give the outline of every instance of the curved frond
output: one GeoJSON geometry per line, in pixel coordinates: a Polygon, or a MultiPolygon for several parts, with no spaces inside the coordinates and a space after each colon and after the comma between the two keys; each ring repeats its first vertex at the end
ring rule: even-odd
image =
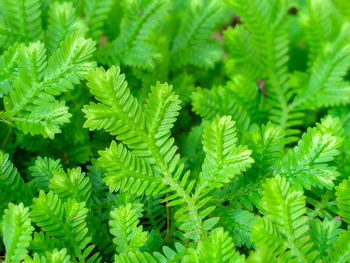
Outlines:
{"type": "Polygon", "coordinates": [[[310,221],[310,229],[309,231],[310,235],[310,239],[313,243],[312,250],[318,251],[319,256],[317,257],[321,259],[326,256],[329,256],[329,252],[333,245],[337,240],[339,235],[342,233],[342,229],[340,229],[341,222],[334,220],[329,220],[326,218],[323,222],[317,219],[310,221]]]}
{"type": "Polygon", "coordinates": [[[27,43],[32,41],[36,41],[40,40],[43,36],[42,22],[41,15],[41,10],[42,2],[39,0],[17,0],[19,1],[4,0],[2,4],[3,12],[4,16],[4,24],[0,23],[0,47],[6,48],[10,45],[17,41],[23,41],[27,43]]]}
{"type": "Polygon", "coordinates": [[[87,119],[84,125],[84,127],[94,130],[104,129],[114,135],[129,147],[138,149],[142,143],[141,139],[142,133],[142,129],[145,125],[144,121],[144,117],[137,99],[132,96],[125,80],[125,75],[120,73],[120,68],[112,66],[107,72],[102,68],[98,68],[87,76],[88,82],[88,86],[91,92],[96,98],[99,103],[91,103],[88,105],[84,106],[83,111],[87,119]],[[140,134],[141,136],[136,136],[140,134]]]}
{"type": "Polygon", "coordinates": [[[108,17],[108,14],[111,10],[113,4],[113,0],[87,0],[89,1],[84,1],[84,13],[86,22],[89,29],[88,33],[91,38],[97,41],[98,41],[102,33],[102,28],[108,17]]]}
{"type": "Polygon", "coordinates": [[[230,262],[245,263],[245,258],[236,251],[231,237],[230,237],[228,232],[224,232],[223,228],[215,228],[211,233],[207,240],[203,240],[198,243],[196,251],[192,250],[189,251],[189,255],[184,257],[182,261],[187,263],[194,262],[230,262]]]}
{"type": "Polygon", "coordinates": [[[135,193],[139,195],[144,193],[149,194],[155,194],[161,191],[164,187],[162,184],[162,179],[159,174],[155,172],[153,168],[144,159],[140,158],[121,144],[118,144],[113,140],[109,148],[103,151],[99,151],[100,156],[99,161],[100,165],[107,170],[104,176],[104,181],[109,187],[110,191],[115,191],[122,190],[120,191],[135,193]]]}
{"type": "Polygon", "coordinates": [[[20,175],[17,169],[9,159],[9,154],[0,151],[0,189],[1,187],[0,196],[1,204],[6,204],[4,203],[11,201],[20,200],[27,201],[26,198],[31,196],[27,191],[26,186],[23,179],[20,175]]]}
{"type": "MultiPolygon", "coordinates": [[[[31,207],[32,210],[30,214],[33,220],[40,228],[51,236],[55,237],[63,242],[68,249],[77,257],[84,261],[94,247],[93,245],[87,245],[91,242],[91,238],[88,234],[88,230],[86,220],[87,214],[89,210],[85,207],[85,202],[79,203],[73,199],[68,199],[65,203],[55,194],[51,191],[47,194],[40,190],[39,197],[33,199],[33,204],[31,207]]],[[[99,256],[96,253],[94,257],[99,256]]]]}
{"type": "Polygon", "coordinates": [[[217,116],[230,115],[237,124],[242,132],[248,129],[251,123],[251,117],[249,113],[242,104],[235,96],[232,92],[231,92],[225,87],[215,87],[211,89],[197,89],[192,95],[192,102],[193,110],[196,114],[200,115],[203,119],[212,120],[217,116]]]}
{"type": "Polygon", "coordinates": [[[13,81],[17,72],[17,65],[18,49],[19,45],[18,44],[14,44],[3,53],[0,57],[0,98],[1,98],[5,95],[7,95],[12,86],[13,81]]]}
{"type": "Polygon", "coordinates": [[[310,128],[303,135],[297,146],[292,149],[290,149],[274,167],[274,174],[279,174],[289,179],[297,187],[303,186],[304,188],[309,189],[313,186],[321,188],[325,187],[329,189],[335,186],[333,182],[339,174],[335,169],[337,168],[328,164],[341,152],[339,150],[343,143],[343,139],[341,137],[335,136],[329,131],[324,131],[321,124],[328,122],[334,123],[331,128],[337,127],[337,120],[329,116],[327,118],[323,119],[318,127],[310,128]]]}
{"type": "Polygon", "coordinates": [[[110,214],[111,218],[109,222],[111,235],[112,234],[114,237],[113,241],[116,245],[117,253],[126,253],[130,251],[136,252],[140,250],[138,249],[143,246],[147,240],[147,234],[149,233],[143,231],[143,227],[139,225],[140,220],[138,219],[139,215],[138,209],[137,209],[131,205],[133,204],[129,204],[125,206],[120,206],[112,210],[110,214]]]}
{"type": "Polygon", "coordinates": [[[274,229],[273,232],[275,232],[277,238],[279,235],[279,242],[276,242],[274,246],[279,246],[274,249],[277,256],[287,248],[290,249],[290,257],[296,257],[298,260],[303,261],[314,260],[318,253],[317,251],[310,251],[312,244],[310,241],[310,237],[307,232],[309,228],[308,223],[308,218],[305,216],[306,212],[306,206],[305,197],[301,191],[297,191],[291,187],[286,179],[279,176],[274,177],[276,178],[267,179],[265,184],[263,186],[263,204],[266,211],[264,218],[261,219],[256,222],[258,228],[254,229],[253,233],[260,246],[265,246],[266,238],[269,238],[269,235],[263,236],[260,231],[266,229],[274,229]]]}
{"type": "Polygon", "coordinates": [[[49,189],[48,187],[50,183],[50,179],[53,177],[53,173],[54,171],[58,171],[61,167],[60,160],[54,160],[50,158],[45,157],[43,158],[39,156],[35,161],[34,165],[29,167],[29,170],[34,182],[36,185],[38,189],[42,189],[46,191],[49,189]]]}
{"type": "Polygon", "coordinates": [[[155,65],[155,60],[159,59],[161,54],[157,53],[157,49],[152,43],[150,38],[154,30],[159,26],[160,26],[164,17],[167,13],[169,9],[169,0],[153,0],[147,1],[133,0],[131,1],[123,1],[123,9],[124,15],[120,27],[120,34],[112,43],[113,53],[125,64],[131,66],[145,68],[153,68],[155,65]]]}
{"type": "Polygon", "coordinates": [[[188,0],[185,13],[182,17],[182,21],[171,47],[171,55],[173,64],[178,68],[188,65],[192,65],[205,68],[213,68],[216,62],[219,60],[223,53],[218,42],[210,37],[213,32],[220,23],[222,23],[224,15],[223,3],[216,0],[211,1],[203,0],[188,0]]]}
{"type": "Polygon", "coordinates": [[[344,179],[341,184],[339,184],[336,188],[336,192],[335,192],[337,199],[337,205],[339,209],[339,213],[342,218],[346,223],[350,224],[350,178],[346,179],[344,179]]]}
{"type": "MultiPolygon", "coordinates": [[[[67,36],[74,33],[83,35],[87,30],[87,28],[82,19],[78,18],[76,15],[76,10],[71,2],[61,2],[57,1],[50,4],[48,12],[48,24],[45,36],[45,41],[47,48],[49,54],[52,54],[60,45],[62,41],[64,41],[67,36]]],[[[87,1],[88,3],[93,1],[87,1]]]]}
{"type": "Polygon", "coordinates": [[[268,122],[267,124],[260,127],[252,131],[248,140],[248,144],[250,149],[252,149],[252,157],[255,161],[254,165],[262,176],[273,171],[273,167],[276,162],[281,157],[283,146],[283,137],[282,132],[278,126],[268,122]]]}
{"type": "Polygon", "coordinates": [[[62,169],[57,170],[53,171],[53,176],[50,180],[49,188],[60,197],[61,200],[65,200],[69,198],[73,198],[80,202],[85,201],[83,202],[88,202],[90,198],[91,190],[91,185],[89,177],[84,174],[81,170],[80,166],[79,168],[67,169],[67,173],[62,169]]]}
{"type": "Polygon", "coordinates": [[[4,245],[6,250],[5,263],[10,262],[16,263],[22,261],[27,254],[27,250],[32,239],[32,233],[34,229],[31,225],[31,220],[29,216],[29,208],[25,208],[21,202],[18,206],[12,203],[9,203],[8,207],[5,211],[2,221],[2,232],[4,245]]]}
{"type": "Polygon", "coordinates": [[[4,98],[5,112],[9,122],[13,122],[17,128],[21,130],[26,134],[36,135],[40,134],[47,138],[53,139],[55,134],[61,132],[60,126],[68,122],[71,115],[68,111],[64,101],[59,102],[52,97],[73,88],[73,84],[78,84],[85,74],[94,67],[94,63],[89,61],[94,50],[94,43],[76,35],[70,35],[62,43],[60,48],[46,62],[46,51],[44,45],[39,42],[32,43],[27,46],[21,46],[18,56],[19,74],[14,83],[14,87],[10,90],[9,95],[4,98]]]}
{"type": "Polygon", "coordinates": [[[225,116],[223,117],[217,117],[211,124],[204,128],[203,139],[203,147],[206,154],[203,164],[203,170],[200,175],[197,187],[197,192],[202,188],[220,188],[224,183],[228,183],[231,178],[245,171],[249,168],[254,161],[250,156],[252,152],[245,146],[236,145],[237,139],[236,135],[235,122],[231,121],[231,117],[225,116]]]}
{"type": "Polygon", "coordinates": [[[338,238],[337,242],[334,243],[333,250],[330,251],[330,260],[326,260],[327,263],[339,263],[346,262],[350,261],[350,229],[348,226],[348,229],[343,231],[341,235],[338,238]]]}
{"type": "Polygon", "coordinates": [[[302,109],[311,109],[323,107],[337,106],[338,105],[350,103],[350,82],[345,79],[350,68],[350,46],[348,43],[350,39],[347,33],[350,28],[350,24],[346,23],[342,27],[338,37],[332,42],[327,42],[321,50],[317,52],[318,56],[314,60],[313,64],[310,67],[310,76],[307,85],[295,99],[293,103],[294,107],[298,107],[302,109]]]}
{"type": "Polygon", "coordinates": [[[85,76],[89,72],[95,67],[95,63],[90,61],[91,58],[95,50],[95,43],[90,39],[86,39],[77,33],[72,34],[67,36],[57,49],[48,60],[48,65],[44,75],[44,82],[42,85],[44,90],[50,94],[54,95],[58,95],[68,90],[72,89],[74,84],[78,84],[85,76]]]}

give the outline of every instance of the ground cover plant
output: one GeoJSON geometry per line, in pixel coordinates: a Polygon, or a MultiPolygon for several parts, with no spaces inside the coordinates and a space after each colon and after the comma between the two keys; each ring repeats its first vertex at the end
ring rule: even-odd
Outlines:
{"type": "Polygon", "coordinates": [[[297,262],[350,262],[350,81],[350,2],[346,0],[69,0],[64,1],[34,0],[0,0],[0,260],[7,263],[130,262],[246,262],[250,263],[297,262]]]}

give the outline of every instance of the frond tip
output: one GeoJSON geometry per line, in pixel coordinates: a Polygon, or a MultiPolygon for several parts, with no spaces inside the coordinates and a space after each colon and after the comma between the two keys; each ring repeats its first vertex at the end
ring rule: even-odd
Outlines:
{"type": "Polygon", "coordinates": [[[19,262],[24,259],[27,254],[27,250],[32,239],[32,233],[34,229],[31,225],[31,220],[29,216],[29,208],[24,207],[23,202],[18,205],[14,205],[13,203],[9,203],[8,207],[5,211],[2,221],[2,227],[3,239],[6,251],[5,262],[19,262]]]}
{"type": "Polygon", "coordinates": [[[130,251],[134,252],[138,251],[140,247],[144,245],[147,240],[147,232],[144,232],[142,226],[138,226],[139,222],[140,222],[138,218],[140,213],[137,208],[133,207],[131,203],[127,205],[116,208],[110,213],[111,217],[109,224],[111,228],[110,230],[111,234],[115,237],[112,241],[116,244],[118,253],[126,253],[130,251]]]}
{"type": "Polygon", "coordinates": [[[250,156],[252,152],[245,146],[236,145],[237,139],[236,135],[235,122],[231,121],[231,117],[227,116],[222,117],[218,117],[209,125],[204,129],[203,138],[203,146],[206,157],[203,164],[203,172],[201,175],[199,184],[207,184],[211,187],[221,187],[223,183],[228,183],[231,178],[245,171],[249,168],[254,161],[250,156]]]}

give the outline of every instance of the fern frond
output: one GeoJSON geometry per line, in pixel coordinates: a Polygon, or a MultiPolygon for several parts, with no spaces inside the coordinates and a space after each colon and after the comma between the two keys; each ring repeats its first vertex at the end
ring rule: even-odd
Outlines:
{"type": "MultiPolygon", "coordinates": [[[[212,197],[205,197],[208,192],[216,188],[220,188],[223,184],[228,183],[230,179],[248,169],[254,161],[250,157],[251,151],[245,146],[236,145],[237,139],[234,124],[230,117],[225,116],[223,117],[217,117],[211,124],[204,128],[203,137],[203,144],[206,155],[203,164],[202,171],[199,176],[199,179],[195,187],[193,198],[196,200],[200,200],[197,205],[200,217],[203,222],[203,226],[208,232],[217,223],[218,219],[217,217],[205,218],[216,208],[213,206],[206,205],[211,198],[212,197]]],[[[186,222],[188,219],[186,217],[178,219],[180,220],[186,222]]],[[[185,223],[183,226],[188,227],[185,223]]]]}
{"type": "Polygon", "coordinates": [[[111,191],[115,191],[119,190],[126,191],[131,191],[132,193],[143,194],[141,193],[151,194],[151,193],[155,194],[159,192],[165,187],[161,185],[162,180],[149,164],[142,159],[136,156],[121,144],[118,145],[114,142],[112,142],[110,148],[104,151],[99,151],[100,157],[99,162],[107,171],[104,180],[109,187],[111,191]],[[117,164],[116,160],[119,160],[117,164]]]}
{"type": "Polygon", "coordinates": [[[66,174],[63,169],[53,171],[53,177],[50,179],[50,183],[49,187],[52,191],[58,195],[61,200],[65,200],[69,198],[73,198],[80,202],[88,202],[90,198],[91,190],[91,184],[89,178],[82,172],[80,167],[76,168],[68,169],[66,174]]]}
{"type": "Polygon", "coordinates": [[[122,1],[124,14],[120,27],[120,34],[111,44],[113,52],[124,64],[131,66],[143,68],[145,69],[154,67],[155,60],[159,59],[160,55],[157,50],[151,42],[150,39],[152,33],[162,22],[169,9],[169,0],[153,0],[147,1],[134,0],[130,1],[122,1]]]}
{"type": "Polygon", "coordinates": [[[337,105],[350,103],[350,85],[349,81],[345,79],[347,75],[350,65],[349,59],[350,53],[349,37],[347,33],[350,27],[350,24],[346,23],[342,26],[340,33],[333,42],[328,42],[324,45],[323,49],[317,52],[318,56],[314,60],[313,64],[310,67],[310,75],[307,86],[303,90],[295,99],[296,100],[292,103],[293,107],[298,107],[302,109],[311,109],[323,107],[337,106],[337,105]]]}
{"type": "Polygon", "coordinates": [[[8,207],[5,211],[2,221],[2,230],[3,240],[6,250],[5,263],[10,262],[12,263],[21,262],[27,254],[27,249],[32,239],[32,233],[34,229],[31,225],[31,220],[29,216],[29,208],[24,207],[23,203],[16,205],[12,203],[9,203],[8,207]]]}
{"type": "Polygon", "coordinates": [[[45,255],[40,256],[39,254],[35,253],[33,258],[32,258],[29,256],[26,257],[24,262],[27,263],[69,263],[71,262],[70,258],[71,259],[70,255],[67,254],[67,249],[63,248],[65,249],[57,250],[59,249],[54,249],[51,251],[47,251],[45,254],[45,255]]]}
{"type": "Polygon", "coordinates": [[[102,28],[105,22],[108,17],[108,14],[111,10],[113,4],[113,0],[87,0],[89,1],[84,1],[85,5],[84,6],[84,13],[86,22],[89,29],[88,35],[93,39],[96,41],[98,41],[102,33],[102,28]]]}
{"type": "Polygon", "coordinates": [[[38,103],[33,109],[30,113],[16,114],[20,116],[12,116],[12,120],[18,129],[22,131],[25,134],[29,134],[33,136],[41,134],[45,138],[49,137],[49,138],[53,139],[56,133],[61,133],[60,127],[66,123],[68,123],[71,116],[68,112],[68,108],[63,100],[62,102],[52,101],[52,102],[43,100],[45,101],[38,101],[38,103]]]}
{"type": "MultiPolygon", "coordinates": [[[[88,230],[86,220],[88,210],[85,206],[84,202],[79,203],[73,199],[68,199],[65,203],[55,194],[51,191],[47,194],[40,190],[39,197],[33,199],[33,204],[31,207],[32,210],[30,214],[33,220],[40,228],[51,236],[55,237],[63,242],[68,250],[79,259],[84,260],[90,253],[94,246],[89,244],[92,238],[88,234],[88,230]]],[[[96,253],[94,257],[99,256],[96,253]]]]}
{"type": "Polygon", "coordinates": [[[74,33],[67,36],[60,46],[52,55],[49,59],[47,68],[44,75],[44,81],[43,86],[45,91],[53,95],[58,95],[68,90],[72,89],[74,84],[78,84],[85,75],[95,67],[95,63],[90,61],[89,61],[95,50],[95,44],[91,39],[87,39],[74,33]]]}
{"type": "Polygon", "coordinates": [[[139,251],[133,252],[130,251],[126,253],[122,253],[115,256],[115,260],[114,263],[158,263],[158,262],[152,255],[147,252],[142,253],[142,252],[139,251]]]}
{"type": "MultiPolygon", "coordinates": [[[[278,176],[273,179],[268,179],[264,187],[263,193],[264,207],[267,213],[270,217],[272,222],[276,225],[281,232],[289,236],[294,239],[299,237],[294,237],[294,233],[296,229],[290,224],[300,227],[305,228],[305,223],[308,219],[303,215],[306,213],[305,202],[305,198],[302,192],[294,190],[284,178],[278,176]]],[[[304,231],[299,234],[305,234],[307,227],[304,231]]]]}
{"type": "MultiPolygon", "coordinates": [[[[91,91],[100,103],[93,103],[84,107],[83,111],[88,119],[84,125],[92,130],[103,128],[115,135],[122,145],[120,146],[112,142],[111,149],[101,152],[100,165],[108,170],[106,180],[111,180],[110,184],[113,190],[122,189],[129,190],[132,184],[136,182],[135,193],[157,193],[161,190],[170,194],[163,201],[169,206],[181,206],[176,213],[176,217],[179,224],[179,229],[185,232],[185,237],[191,239],[197,239],[211,229],[217,222],[218,218],[205,219],[215,207],[203,208],[211,197],[207,197],[200,200],[207,193],[210,188],[207,183],[197,187],[196,194],[192,196],[192,190],[195,184],[195,180],[189,180],[189,171],[185,172],[179,156],[176,152],[177,148],[174,144],[174,139],[170,137],[170,131],[179,109],[179,101],[177,96],[172,93],[171,86],[158,84],[153,88],[146,103],[145,112],[141,112],[141,107],[135,98],[131,95],[123,76],[117,68],[113,67],[109,70],[98,69],[88,77],[91,91]],[[152,181],[151,190],[147,188],[152,181]],[[114,159],[121,161],[116,163],[114,159]],[[124,179],[121,175],[127,175],[124,179]],[[160,182],[157,186],[154,182],[160,182]],[[152,182],[154,177],[156,181],[152,182]]],[[[233,159],[237,155],[239,162],[232,164],[235,160],[228,159],[224,165],[235,167],[236,174],[246,169],[252,161],[249,157],[250,152],[244,147],[228,147],[235,152],[230,155],[224,154],[233,159]]],[[[220,179],[220,184],[228,180],[220,179]]],[[[222,123],[230,121],[223,118],[222,123]]]]}
{"type": "Polygon", "coordinates": [[[34,182],[36,185],[38,189],[43,189],[44,191],[48,191],[49,189],[50,180],[53,176],[53,171],[58,171],[61,167],[60,160],[54,160],[50,158],[45,157],[43,158],[39,156],[35,161],[34,165],[29,167],[29,170],[34,182]]]}
{"type": "MultiPolygon", "coordinates": [[[[116,138],[133,150],[133,153],[146,161],[149,165],[153,166],[155,162],[155,155],[152,156],[151,150],[147,145],[158,148],[157,150],[166,163],[172,166],[177,164],[178,157],[172,162],[176,149],[173,145],[173,139],[169,138],[171,128],[176,116],[178,115],[179,105],[178,97],[171,93],[171,86],[158,84],[154,87],[145,107],[145,113],[141,112],[141,107],[138,102],[131,94],[124,79],[124,75],[120,75],[120,69],[113,67],[106,72],[102,69],[98,69],[88,77],[89,81],[88,85],[91,89],[91,91],[101,103],[97,104],[93,103],[84,107],[83,111],[86,115],[87,119],[84,126],[92,130],[104,128],[113,135],[117,135],[116,138]]],[[[148,170],[146,162],[140,168],[148,170]]],[[[118,152],[126,152],[121,145],[118,152]]],[[[113,146],[114,150],[116,153],[116,146],[113,146]]]]}
{"type": "Polygon", "coordinates": [[[312,186],[321,188],[325,187],[329,189],[335,186],[333,182],[339,174],[334,166],[329,166],[329,163],[340,153],[339,150],[343,142],[342,138],[329,133],[322,130],[322,124],[328,121],[333,122],[336,128],[337,120],[329,116],[321,121],[321,126],[313,128],[308,128],[307,132],[303,134],[302,138],[294,148],[289,150],[274,167],[274,174],[278,174],[285,177],[297,187],[301,186],[309,190],[312,186]]]}
{"type": "Polygon", "coordinates": [[[256,167],[259,174],[264,175],[273,171],[273,167],[276,162],[281,156],[282,151],[283,147],[283,137],[282,132],[277,125],[275,125],[270,122],[252,131],[248,140],[248,144],[250,149],[252,149],[252,157],[255,161],[254,166],[256,167]]]}
{"type": "Polygon", "coordinates": [[[346,179],[344,179],[341,184],[339,184],[336,188],[336,192],[335,192],[337,199],[337,205],[339,209],[339,213],[342,218],[346,223],[350,224],[350,178],[346,179]]]}
{"type": "Polygon", "coordinates": [[[83,35],[87,30],[87,28],[82,19],[78,18],[76,15],[76,10],[71,2],[63,2],[61,3],[57,1],[50,4],[50,7],[48,11],[48,24],[45,36],[45,41],[47,49],[49,54],[51,54],[59,47],[61,42],[64,41],[67,36],[75,33],[79,35],[83,35]]]}
{"type": "Polygon", "coordinates": [[[139,217],[138,212],[131,204],[127,205],[116,208],[110,213],[111,219],[109,222],[111,234],[114,236],[113,242],[116,244],[118,253],[126,253],[130,251],[137,252],[139,248],[143,246],[147,240],[147,234],[149,233],[143,231],[143,227],[138,225],[140,221],[138,218],[139,217]]]}
{"type": "Polygon", "coordinates": [[[188,263],[193,262],[233,262],[241,263],[245,262],[245,258],[238,253],[235,249],[231,238],[228,232],[224,232],[223,228],[215,228],[211,233],[207,240],[203,240],[198,243],[196,251],[192,250],[189,251],[189,255],[184,257],[183,261],[188,263]]]}
{"type": "MultiPolygon", "coordinates": [[[[262,74],[257,78],[266,80],[266,89],[268,108],[270,114],[269,118],[275,123],[279,125],[284,132],[285,140],[285,144],[298,140],[296,135],[300,132],[293,127],[301,123],[300,118],[304,115],[290,105],[295,92],[289,88],[288,77],[289,44],[288,29],[290,25],[290,21],[287,16],[289,7],[288,1],[280,0],[275,0],[271,1],[267,0],[260,1],[256,0],[233,0],[233,7],[241,17],[245,29],[241,29],[237,33],[241,32],[242,37],[248,42],[243,44],[248,47],[240,50],[250,52],[254,48],[254,53],[248,53],[245,58],[254,58],[260,66],[256,67],[252,74],[248,71],[252,67],[249,62],[246,67],[245,60],[238,58],[243,65],[237,64],[240,68],[247,69],[243,73],[254,78],[259,74],[262,74]],[[249,31],[250,37],[246,36],[249,31]]],[[[243,42],[238,43],[240,46],[243,42]]],[[[238,37],[233,38],[238,40],[238,37]]],[[[259,79],[252,79],[256,81],[259,79]]]]}
{"type": "Polygon", "coordinates": [[[305,204],[306,206],[305,197],[301,191],[297,191],[291,187],[286,179],[279,176],[276,176],[275,178],[267,180],[263,187],[263,204],[266,211],[265,217],[257,221],[254,231],[253,231],[257,246],[266,246],[262,241],[266,240],[270,235],[262,236],[261,234],[261,230],[272,230],[276,233],[274,237],[278,237],[279,241],[271,244],[274,248],[275,254],[277,255],[284,251],[286,248],[290,249],[290,257],[294,257],[301,261],[314,260],[318,253],[310,251],[312,244],[310,241],[310,237],[307,232],[309,228],[308,224],[308,219],[305,215],[306,211],[305,204]]]}
{"type": "Polygon", "coordinates": [[[216,40],[210,39],[210,35],[223,20],[224,11],[223,4],[219,1],[195,0],[187,1],[187,7],[185,13],[182,17],[182,21],[171,47],[171,51],[172,63],[178,68],[188,65],[192,65],[205,68],[213,68],[216,62],[219,60],[223,53],[218,42],[216,40]]]}
{"type": "Polygon", "coordinates": [[[339,228],[342,222],[334,220],[329,220],[326,218],[323,222],[317,219],[310,221],[310,239],[314,244],[311,250],[318,251],[319,255],[318,258],[322,259],[323,257],[328,256],[328,253],[333,246],[333,245],[337,240],[342,231],[343,230],[339,228]]]}
{"type": "Polygon", "coordinates": [[[10,45],[17,41],[23,41],[27,43],[33,41],[38,41],[43,37],[43,33],[41,17],[41,6],[42,4],[40,0],[20,0],[18,1],[4,0],[2,4],[5,23],[2,26],[0,23],[0,46],[6,48],[10,45]]]}
{"type": "Polygon", "coordinates": [[[27,46],[21,45],[19,48],[18,59],[19,73],[19,77],[15,79],[14,87],[11,91],[8,98],[9,99],[8,103],[4,98],[5,109],[17,112],[27,103],[27,97],[30,97],[39,83],[43,78],[44,71],[47,65],[46,56],[46,50],[44,44],[40,42],[35,42],[30,44],[27,46]],[[25,84],[26,82],[25,88],[20,87],[25,84]]]}
{"type": "Polygon", "coordinates": [[[275,93],[272,92],[270,96],[267,100],[267,102],[269,105],[269,110],[270,114],[269,119],[275,124],[281,127],[281,131],[284,137],[283,142],[284,145],[296,142],[299,138],[300,131],[297,127],[302,124],[302,119],[304,116],[304,112],[303,112],[295,106],[293,104],[293,99],[297,92],[289,87],[288,83],[284,84],[280,90],[275,93]]]}
{"type": "MultiPolygon", "coordinates": [[[[150,96],[149,105],[146,107],[150,113],[160,106],[152,105],[156,96],[161,95],[158,102],[164,112],[157,113],[156,122],[150,126],[145,124],[145,116],[135,98],[131,96],[123,75],[119,75],[120,69],[113,67],[105,73],[104,69],[98,69],[90,76],[88,85],[90,86],[92,92],[101,103],[97,104],[91,104],[84,107],[83,111],[88,119],[84,125],[92,130],[104,128],[109,131],[119,139],[124,144],[131,149],[134,154],[145,161],[138,161],[155,167],[156,172],[162,173],[162,182],[159,187],[169,186],[168,191],[175,191],[163,202],[171,200],[168,205],[177,205],[186,202],[188,205],[185,210],[181,210],[179,218],[195,219],[194,225],[190,224],[184,224],[188,230],[194,231],[196,238],[201,231],[201,220],[197,213],[197,208],[189,193],[192,189],[194,181],[189,186],[187,180],[190,172],[183,173],[184,165],[179,163],[179,157],[176,153],[176,148],[173,144],[174,140],[168,137],[170,134],[168,130],[158,132],[159,127],[163,127],[170,128],[175,116],[174,110],[178,108],[177,97],[172,95],[169,86],[165,85],[157,85],[150,96]],[[163,115],[165,112],[164,103],[168,97],[173,98],[170,102],[170,116],[163,115]],[[152,136],[158,133],[165,137],[156,138],[152,136]],[[162,92],[156,90],[165,88],[162,92]],[[151,134],[147,129],[153,129],[151,134]],[[187,207],[192,213],[188,213],[187,207]]],[[[130,180],[126,178],[125,183],[133,183],[134,179],[130,180]]],[[[141,189],[147,193],[151,193],[145,189],[141,189]]],[[[136,170],[132,165],[129,169],[136,170]]],[[[125,147],[120,147],[119,152],[125,147]]],[[[111,166],[107,162],[106,167],[111,166]]],[[[147,182],[144,186],[148,186],[147,182]]],[[[101,164],[104,167],[103,161],[101,164]]]]}
{"type": "Polygon", "coordinates": [[[140,133],[140,127],[144,126],[144,117],[141,112],[141,108],[137,100],[130,94],[124,74],[120,74],[120,69],[113,66],[107,72],[102,68],[98,68],[87,77],[88,81],[88,86],[91,92],[96,98],[99,103],[91,103],[83,108],[83,111],[87,119],[83,126],[92,130],[97,130],[104,129],[113,135],[116,135],[118,140],[120,140],[131,148],[140,147],[140,138],[137,138],[137,133],[140,133]]]}
{"type": "MultiPolygon", "coordinates": [[[[179,114],[179,110],[181,109],[180,104],[181,102],[172,90],[172,86],[170,86],[166,83],[161,85],[158,81],[156,85],[151,87],[151,91],[145,105],[145,115],[146,127],[151,136],[155,138],[155,142],[158,146],[160,148],[160,152],[165,155],[169,155],[170,159],[174,155],[173,152],[177,149],[173,146],[173,139],[168,139],[171,135],[170,131],[173,126],[173,124],[176,120],[176,118],[179,114]]],[[[165,161],[169,163],[166,159],[165,161]]]]}
{"type": "Polygon", "coordinates": [[[217,116],[229,115],[236,122],[238,127],[243,131],[248,130],[251,123],[251,117],[249,113],[246,109],[238,99],[236,99],[235,95],[231,92],[225,87],[214,87],[211,89],[202,89],[198,88],[192,95],[192,101],[193,111],[200,116],[205,119],[209,120],[213,120],[217,116]]]}
{"type": "Polygon", "coordinates": [[[343,231],[341,235],[338,238],[337,242],[335,242],[333,246],[333,250],[330,251],[330,260],[324,260],[328,263],[339,263],[346,262],[350,261],[350,229],[348,226],[348,229],[343,231]]]}
{"type": "Polygon", "coordinates": [[[211,124],[204,128],[203,139],[203,146],[206,156],[203,165],[203,171],[200,175],[196,190],[196,194],[206,188],[220,188],[223,184],[228,183],[231,178],[245,171],[249,168],[254,161],[250,156],[252,152],[245,146],[236,145],[237,139],[236,135],[235,122],[231,121],[231,117],[225,116],[223,117],[217,117],[211,124]]]}
{"type": "Polygon", "coordinates": [[[14,44],[3,53],[0,57],[0,98],[1,98],[5,95],[7,95],[13,84],[13,80],[17,72],[17,66],[18,46],[17,44],[14,44]]]}
{"type": "Polygon", "coordinates": [[[235,245],[239,247],[244,245],[248,248],[252,248],[253,244],[251,241],[251,230],[253,223],[257,220],[257,216],[250,212],[245,210],[239,209],[234,209],[227,206],[218,207],[218,208],[214,211],[214,215],[220,217],[220,222],[219,220],[218,226],[220,226],[230,233],[230,237],[231,236],[235,245]]]}
{"type": "Polygon", "coordinates": [[[0,186],[1,190],[0,195],[1,204],[3,205],[7,202],[18,200],[25,202],[31,197],[31,193],[28,190],[23,179],[20,175],[17,169],[9,159],[9,154],[0,151],[0,186]]]}
{"type": "Polygon", "coordinates": [[[284,242],[283,237],[279,232],[277,227],[273,224],[271,219],[267,217],[262,217],[254,222],[252,230],[251,239],[255,244],[258,249],[256,250],[267,248],[273,255],[277,255],[281,253],[288,248],[284,242]]]}
{"type": "Polygon", "coordinates": [[[162,249],[163,254],[162,254],[159,252],[157,252],[153,253],[154,257],[158,260],[159,263],[172,263],[179,262],[186,255],[188,251],[186,247],[180,243],[178,242],[176,243],[175,244],[175,250],[172,249],[166,246],[163,246],[162,249]]]}
{"type": "Polygon", "coordinates": [[[57,95],[70,89],[73,88],[73,84],[78,84],[85,74],[94,67],[94,63],[89,61],[94,50],[94,45],[92,41],[76,35],[70,35],[62,43],[60,48],[46,62],[46,51],[44,45],[39,42],[31,43],[28,47],[22,46],[18,55],[19,75],[16,79],[13,87],[10,91],[8,96],[4,98],[5,112],[9,122],[14,122],[15,125],[26,134],[36,135],[40,134],[46,137],[53,139],[55,134],[61,132],[60,126],[69,121],[70,115],[64,102],[57,102],[52,95],[57,95]]]}
{"type": "Polygon", "coordinates": [[[306,32],[305,36],[307,45],[309,49],[308,60],[308,64],[311,65],[315,62],[319,54],[323,49],[326,42],[333,40],[336,33],[334,17],[335,9],[334,2],[327,0],[323,1],[315,0],[308,0],[307,3],[307,12],[301,16],[300,21],[302,25],[306,32]]]}

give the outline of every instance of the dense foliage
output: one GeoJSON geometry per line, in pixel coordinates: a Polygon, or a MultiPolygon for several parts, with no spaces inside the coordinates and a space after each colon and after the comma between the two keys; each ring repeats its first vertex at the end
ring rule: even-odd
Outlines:
{"type": "Polygon", "coordinates": [[[0,260],[7,263],[130,262],[240,262],[256,263],[291,262],[350,262],[350,40],[350,2],[346,0],[22,0],[0,0],[0,260]]]}

